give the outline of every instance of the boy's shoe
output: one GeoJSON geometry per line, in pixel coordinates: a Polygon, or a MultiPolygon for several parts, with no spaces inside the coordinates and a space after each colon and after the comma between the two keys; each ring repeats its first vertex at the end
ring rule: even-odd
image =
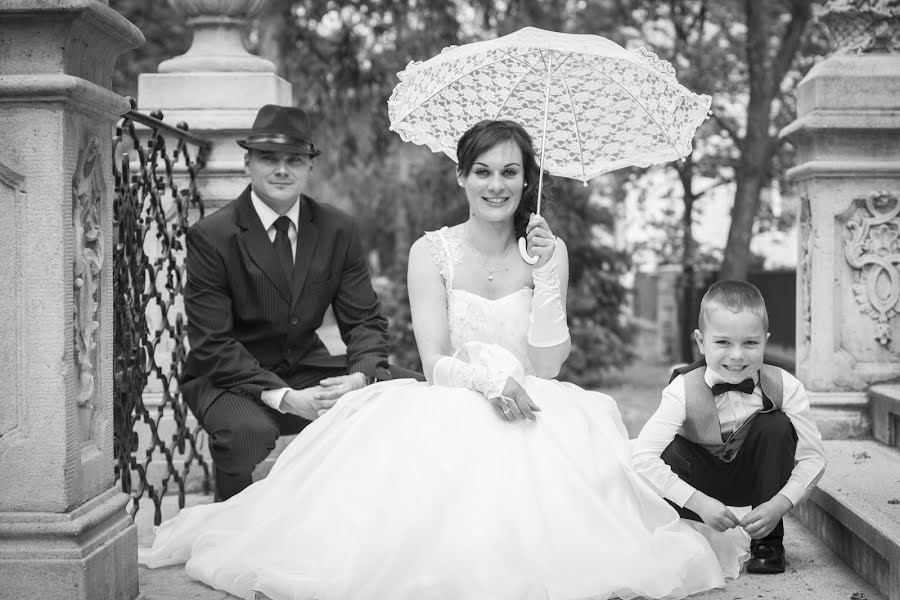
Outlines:
{"type": "Polygon", "coordinates": [[[782,543],[758,542],[753,540],[751,544],[751,557],[746,564],[746,571],[749,573],[764,574],[772,574],[783,573],[785,570],[785,552],[782,543]]]}

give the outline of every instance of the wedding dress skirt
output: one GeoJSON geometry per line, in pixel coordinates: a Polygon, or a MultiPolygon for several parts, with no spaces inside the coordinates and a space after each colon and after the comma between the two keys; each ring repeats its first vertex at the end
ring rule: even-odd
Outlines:
{"type": "Polygon", "coordinates": [[[508,422],[500,418],[481,394],[406,380],[380,383],[345,396],[332,410],[313,423],[284,450],[268,476],[226,502],[188,508],[159,528],[151,551],[141,551],[140,561],[152,567],[184,562],[189,576],[243,598],[253,598],[255,589],[275,600],[463,600],[627,598],[681,598],[738,576],[750,541],[739,528],[719,535],[704,525],[685,521],[630,467],[631,449],[618,409],[612,398],[565,383],[526,376],[523,385],[541,409],[536,422],[508,422]]]}
{"type": "Polygon", "coordinates": [[[446,285],[448,328],[455,355],[518,380],[540,408],[536,422],[503,420],[479,392],[406,380],[379,383],[345,395],[331,410],[308,426],[283,452],[267,477],[225,502],[187,508],[159,527],[152,549],[139,551],[139,561],[153,567],[185,562],[188,575],[239,597],[254,598],[256,590],[275,600],[560,600],[622,598],[681,598],[736,577],[748,555],[749,539],[739,527],[720,535],[704,525],[683,520],[631,467],[631,446],[615,402],[610,397],[566,383],[536,377],[529,362],[526,336],[530,318],[532,290],[526,288],[493,300],[453,287],[454,269],[463,251],[459,238],[448,228],[425,234],[446,285]]]}

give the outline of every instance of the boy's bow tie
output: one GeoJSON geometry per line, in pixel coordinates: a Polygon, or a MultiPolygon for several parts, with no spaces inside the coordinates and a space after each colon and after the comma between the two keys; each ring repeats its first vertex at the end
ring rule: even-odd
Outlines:
{"type": "Polygon", "coordinates": [[[712,385],[712,392],[714,396],[717,396],[725,393],[729,391],[739,391],[746,394],[751,394],[755,388],[755,384],[752,379],[748,378],[736,384],[726,383],[720,383],[712,385]]]}

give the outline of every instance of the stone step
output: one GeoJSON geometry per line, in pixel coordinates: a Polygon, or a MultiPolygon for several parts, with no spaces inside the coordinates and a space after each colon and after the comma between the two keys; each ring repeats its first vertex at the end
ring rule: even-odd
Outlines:
{"type": "Polygon", "coordinates": [[[874,439],[890,446],[900,446],[900,384],[879,384],[871,387],[868,394],[874,439]]]}
{"type": "Polygon", "coordinates": [[[829,462],[824,475],[806,502],[802,503],[792,512],[799,520],[866,581],[889,600],[900,600],[900,451],[873,440],[829,440],[824,443],[829,462]]]}

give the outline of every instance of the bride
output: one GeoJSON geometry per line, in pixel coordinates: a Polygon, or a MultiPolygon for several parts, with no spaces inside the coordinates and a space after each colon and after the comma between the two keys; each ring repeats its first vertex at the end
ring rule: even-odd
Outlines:
{"type": "Polygon", "coordinates": [[[151,568],[185,562],[188,575],[243,598],[256,598],[256,591],[275,600],[391,599],[506,600],[611,598],[681,598],[738,576],[750,540],[739,528],[721,533],[682,519],[631,467],[631,449],[617,406],[611,397],[553,380],[571,348],[564,310],[568,276],[567,246],[534,211],[539,170],[528,133],[511,121],[482,121],[459,139],[457,180],[469,203],[469,218],[464,223],[425,234],[410,249],[408,283],[415,337],[429,383],[401,380],[378,383],[349,394],[305,429],[281,455],[269,475],[226,502],[189,508],[158,528],[154,545],[139,558],[151,568]],[[516,237],[526,234],[529,253],[540,258],[533,267],[518,257],[516,237]]]}

